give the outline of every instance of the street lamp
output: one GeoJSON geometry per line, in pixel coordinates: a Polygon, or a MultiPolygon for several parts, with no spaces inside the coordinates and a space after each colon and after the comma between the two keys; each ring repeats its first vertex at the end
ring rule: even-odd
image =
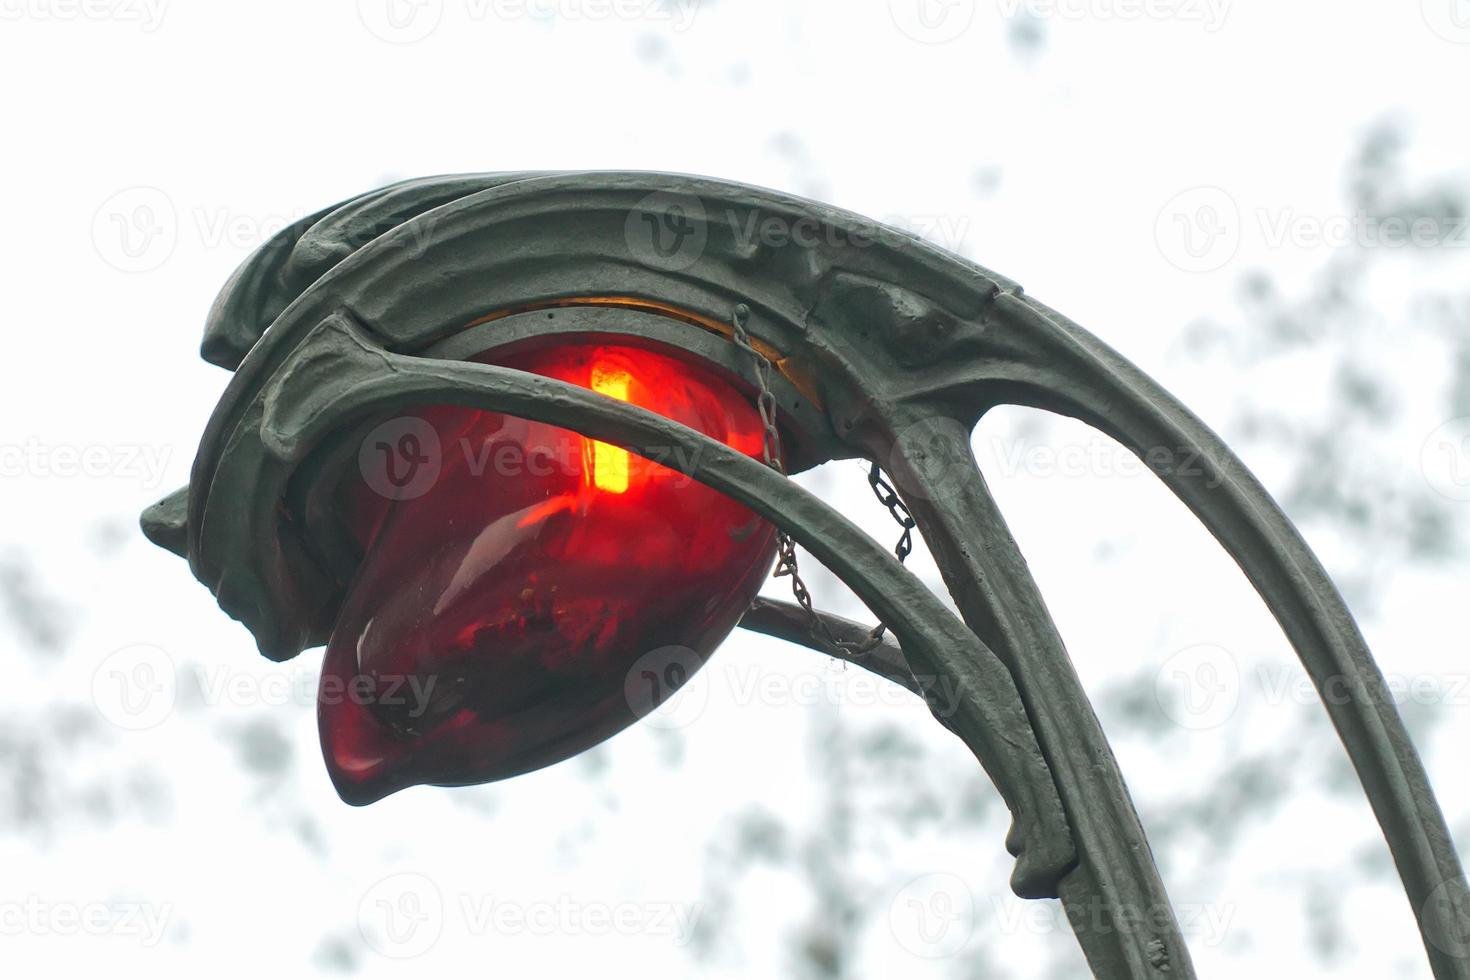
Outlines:
{"type": "Polygon", "coordinates": [[[736,623],[849,659],[919,693],[984,766],[1011,810],[1012,888],[1024,898],[1059,897],[1096,976],[1137,980],[1194,976],[1187,951],[1120,772],[1042,599],[973,459],[968,435],[982,414],[1000,403],[1039,407],[1086,421],[1133,450],[1218,538],[1264,597],[1324,699],[1393,853],[1436,977],[1470,979],[1470,892],[1428,781],[1382,677],[1338,592],[1286,516],[1228,448],[1178,401],[1096,338],[998,276],[906,234],[814,202],[728,182],[657,173],[475,174],[405,181],[326,209],[286,229],[237,270],[211,310],[202,353],[235,373],[206,428],[188,485],[143,514],[149,539],[179,554],[275,661],[327,643],[319,710],[329,771],[345,800],[363,804],[411,783],[459,784],[501,778],[561,760],[624,728],[688,678],[736,623]],[[786,477],[825,461],[867,459],[873,487],[903,527],[893,552],[786,477]],[[796,563],[797,544],[844,581],[880,621],[873,629],[813,610],[796,563]],[[925,537],[961,617],[957,617],[902,564],[912,527],[925,537]],[[752,598],[772,558],[795,585],[796,604],[752,598]]]}

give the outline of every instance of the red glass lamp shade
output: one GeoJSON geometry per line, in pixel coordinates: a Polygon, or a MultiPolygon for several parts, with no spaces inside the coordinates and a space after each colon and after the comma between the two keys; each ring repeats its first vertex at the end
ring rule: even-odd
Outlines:
{"type": "MultiPolygon", "coordinates": [[[[402,421],[417,433],[407,448],[438,473],[429,486],[385,495],[381,481],[352,479],[344,486],[343,509],[366,552],[328,645],[319,695],[319,726],[327,768],[343,800],[362,805],[415,784],[464,785],[500,779],[555,763],[604,740],[644,714],[728,635],[757,591],[774,558],[774,528],[750,510],[669,467],[557,427],[479,410],[433,405],[402,421]],[[679,666],[648,684],[628,677],[651,656],[679,666]]],[[[662,414],[752,456],[760,456],[763,430],[754,402],[711,366],[648,347],[578,339],[479,359],[574,383],[662,414]]]]}

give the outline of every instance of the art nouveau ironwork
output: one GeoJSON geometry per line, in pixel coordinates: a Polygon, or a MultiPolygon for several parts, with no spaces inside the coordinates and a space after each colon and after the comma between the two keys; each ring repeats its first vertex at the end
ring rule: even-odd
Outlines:
{"type": "Polygon", "coordinates": [[[180,555],[272,659],[283,660],[328,640],[362,552],[342,526],[337,490],[367,432],[384,420],[429,404],[462,406],[547,423],[660,461],[758,512],[849,585],[890,633],[874,642],[870,628],[825,615],[816,632],[799,606],[757,599],[741,625],[843,655],[917,692],[960,691],[957,708],[938,717],[975,752],[1012,810],[1013,890],[1025,897],[1060,896],[1095,975],[1133,980],[1193,977],[1190,959],[1120,771],[1040,594],[972,458],[969,433],[986,410],[1005,403],[1032,406],[1084,420],[1134,451],[1220,540],[1268,603],[1316,686],[1351,695],[1323,699],[1389,843],[1436,977],[1470,979],[1470,895],[1444,820],[1385,683],[1337,590],[1281,509],[1224,444],[1183,405],[1106,345],[1001,277],[903,233],[807,200],[718,180],[645,173],[512,173],[412,179],[328,208],[289,227],[241,267],[210,312],[203,355],[235,373],[203,436],[189,485],[143,515],[149,538],[180,555]],[[740,335],[773,366],[767,382],[791,473],[834,459],[861,458],[881,465],[935,557],[961,617],[841,514],[759,459],[652,412],[570,383],[468,358],[518,342],[555,336],[636,338],[699,358],[759,393],[759,363],[732,340],[740,335]]]}

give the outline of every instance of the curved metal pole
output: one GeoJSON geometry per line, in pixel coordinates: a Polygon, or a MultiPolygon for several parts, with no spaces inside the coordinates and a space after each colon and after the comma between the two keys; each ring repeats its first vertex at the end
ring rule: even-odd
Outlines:
{"type": "Polygon", "coordinates": [[[715,440],[661,416],[574,385],[512,369],[469,362],[435,360],[387,353],[343,313],[329,317],[265,389],[259,436],[265,450],[282,462],[296,462],[331,431],[390,412],[430,404],[452,404],[505,413],[555,425],[652,457],[656,447],[680,450],[659,460],[746,505],[782,528],[844,581],[897,636],[921,686],[929,693],[940,683],[953,685],[954,713],[945,723],[971,748],[1004,797],[1015,818],[1006,842],[1018,859],[1010,883],[1021,897],[1053,897],[1057,882],[1075,863],[1075,850],[1055,786],[1008,671],[971,630],[953,616],[923,583],[845,517],[776,471],[715,440]]]}
{"type": "MultiPolygon", "coordinates": [[[[914,676],[899,644],[886,634],[875,648],[862,655],[855,655],[844,649],[829,649],[813,636],[806,610],[793,603],[757,597],[738,624],[742,628],[797,644],[866,669],[899,685],[921,697],[925,697],[924,687],[914,676]]],[[[841,642],[859,644],[869,638],[872,628],[837,615],[816,612],[831,635],[841,642]]],[[[939,714],[935,717],[948,727],[947,719],[939,714]]]]}
{"type": "MultiPolygon", "coordinates": [[[[1127,446],[1193,511],[1242,568],[1283,629],[1319,693],[1356,770],[1394,858],[1422,936],[1434,976],[1440,980],[1470,980],[1470,888],[1425,771],[1380,672],[1339,592],[1290,520],[1234,453],[1178,400],[1111,348],[1061,315],[1032,300],[1009,294],[998,297],[993,308],[994,347],[985,364],[968,365],[948,381],[942,397],[985,406],[1006,402],[1046,409],[1085,421],[1127,446]]],[[[1066,772],[1058,771],[1059,783],[1065,794],[1066,772]]]]}
{"type": "MultiPolygon", "coordinates": [[[[1316,687],[1365,789],[1395,860],[1416,917],[1436,978],[1470,978],[1470,891],[1453,842],[1420,759],[1380,671],[1338,590],[1290,520],[1235,454],[1177,399],[1100,341],[1084,345],[1073,335],[1071,357],[1088,361],[1088,384],[1071,383],[1049,393],[1051,405],[1068,408],[1131,448],[1205,524],[1246,573],[1286,633],[1316,687]]],[[[1065,321],[1055,317],[1057,339],[1066,336],[1065,321]]]]}
{"type": "Polygon", "coordinates": [[[884,448],[894,483],[915,519],[965,621],[1007,665],[1015,679],[1057,782],[1079,852],[1079,865],[1061,882],[1060,895],[1074,932],[1095,976],[1102,978],[1189,978],[1196,975],[1171,903],[1115,757],[1036,584],[973,458],[967,426],[904,425],[884,448]]]}

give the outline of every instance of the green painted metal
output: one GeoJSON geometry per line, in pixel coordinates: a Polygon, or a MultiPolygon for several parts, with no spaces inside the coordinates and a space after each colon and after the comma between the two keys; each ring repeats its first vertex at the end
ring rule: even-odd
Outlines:
{"type": "MultiPolygon", "coordinates": [[[[1147,377],[1081,328],[1023,296],[1016,284],[896,230],[810,201],[728,182],[661,174],[591,173],[457,175],[396,184],[303,219],[263,247],[226,285],[206,325],[205,356],[235,372],[203,436],[189,486],[143,515],[152,540],[181,555],[272,659],[285,659],[326,640],[357,558],[335,526],[329,491],[365,430],[387,414],[432,400],[471,405],[548,421],[649,455],[675,445],[693,453],[678,467],[768,516],[844,579],[895,634],[863,664],[920,692],[939,682],[964,693],[958,713],[939,719],[971,746],[1015,815],[1009,843],[1019,859],[1011,884],[1023,895],[1060,895],[1095,975],[1133,980],[1193,977],[1193,968],[1121,774],[1037,588],[970,455],[969,430],[995,404],[1026,404],[1083,418],[1136,451],[1222,541],[1266,599],[1317,685],[1344,685],[1352,697],[1324,699],[1392,850],[1437,978],[1470,980],[1470,894],[1434,796],[1380,674],[1338,593],[1287,518],[1220,440],[1147,377]],[[963,617],[961,624],[881,546],[781,475],[658,416],[546,379],[457,360],[472,348],[583,329],[640,333],[688,346],[747,380],[738,358],[725,357],[721,327],[741,302],[752,310],[748,331],[776,357],[784,423],[800,469],[832,458],[863,457],[882,463],[915,517],[963,617]]],[[[804,643],[791,608],[758,601],[745,625],[804,643]]],[[[829,617],[834,632],[867,629],[829,617]]]]}

